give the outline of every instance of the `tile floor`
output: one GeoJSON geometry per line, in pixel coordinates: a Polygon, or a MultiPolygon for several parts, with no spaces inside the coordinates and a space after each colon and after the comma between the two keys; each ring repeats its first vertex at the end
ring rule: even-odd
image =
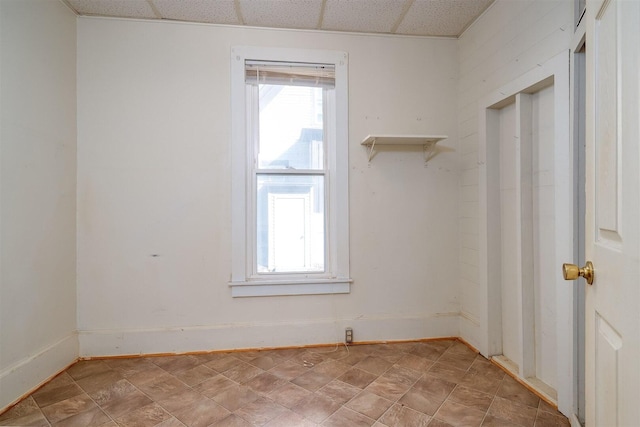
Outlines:
{"type": "Polygon", "coordinates": [[[102,426],[170,427],[179,426],[235,427],[264,426],[268,427],[343,426],[407,427],[420,426],[438,427],[455,426],[569,426],[568,419],[458,340],[443,340],[411,343],[380,344],[333,348],[271,350],[86,361],[78,362],[0,417],[1,426],[102,426]]]}

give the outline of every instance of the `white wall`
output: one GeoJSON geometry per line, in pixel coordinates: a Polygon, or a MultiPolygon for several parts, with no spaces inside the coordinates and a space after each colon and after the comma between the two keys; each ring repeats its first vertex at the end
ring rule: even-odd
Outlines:
{"type": "Polygon", "coordinates": [[[355,340],[392,340],[458,335],[458,291],[455,273],[458,263],[458,164],[457,111],[458,57],[456,40],[253,29],[175,23],[89,18],[78,18],[78,315],[81,355],[106,355],[342,342],[346,325],[354,328],[355,340]],[[230,48],[237,45],[252,45],[339,50],[349,52],[350,134],[349,138],[352,292],[347,295],[231,299],[228,283],[230,276],[230,48]],[[361,140],[372,133],[445,134],[450,138],[439,145],[445,148],[425,167],[421,148],[379,152],[369,165],[361,140]]]}
{"type": "Polygon", "coordinates": [[[573,2],[563,0],[523,1],[497,0],[474,25],[460,37],[458,46],[459,50],[460,78],[458,90],[458,113],[461,165],[459,236],[460,246],[459,277],[461,311],[460,336],[486,354],[489,347],[487,340],[487,290],[479,286],[480,259],[478,201],[478,132],[481,125],[478,120],[480,100],[560,53],[568,50],[573,32],[573,2]]]}
{"type": "Polygon", "coordinates": [[[75,360],[79,351],[76,331],[76,243],[76,17],[61,2],[42,0],[1,0],[0,5],[0,161],[0,240],[2,248],[0,263],[0,409],[4,408],[75,360]]]}

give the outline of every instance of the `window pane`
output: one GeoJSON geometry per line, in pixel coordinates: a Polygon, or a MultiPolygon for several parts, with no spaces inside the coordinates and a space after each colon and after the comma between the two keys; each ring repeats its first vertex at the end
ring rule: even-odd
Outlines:
{"type": "Polygon", "coordinates": [[[323,89],[315,87],[276,85],[266,85],[259,85],[259,142],[258,167],[272,169],[324,169],[323,126],[323,89]]]}
{"type": "Polygon", "coordinates": [[[308,175],[257,175],[257,183],[256,230],[257,249],[256,253],[258,273],[305,272],[323,272],[325,265],[325,253],[324,176],[308,175]]]}

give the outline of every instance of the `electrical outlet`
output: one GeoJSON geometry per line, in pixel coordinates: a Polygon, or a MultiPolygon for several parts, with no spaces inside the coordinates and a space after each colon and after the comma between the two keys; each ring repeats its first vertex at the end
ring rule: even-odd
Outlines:
{"type": "Polygon", "coordinates": [[[353,330],[351,327],[347,327],[345,330],[345,343],[348,344],[352,344],[353,342],[353,330]]]}

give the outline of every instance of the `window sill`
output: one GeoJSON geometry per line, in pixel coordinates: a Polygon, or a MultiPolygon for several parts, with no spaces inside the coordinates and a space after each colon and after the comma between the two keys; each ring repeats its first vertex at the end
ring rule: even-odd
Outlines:
{"type": "Polygon", "coordinates": [[[350,285],[353,280],[349,278],[338,278],[336,279],[300,280],[270,280],[230,282],[232,297],[251,297],[274,296],[305,295],[344,294],[350,293],[350,285]]]}

